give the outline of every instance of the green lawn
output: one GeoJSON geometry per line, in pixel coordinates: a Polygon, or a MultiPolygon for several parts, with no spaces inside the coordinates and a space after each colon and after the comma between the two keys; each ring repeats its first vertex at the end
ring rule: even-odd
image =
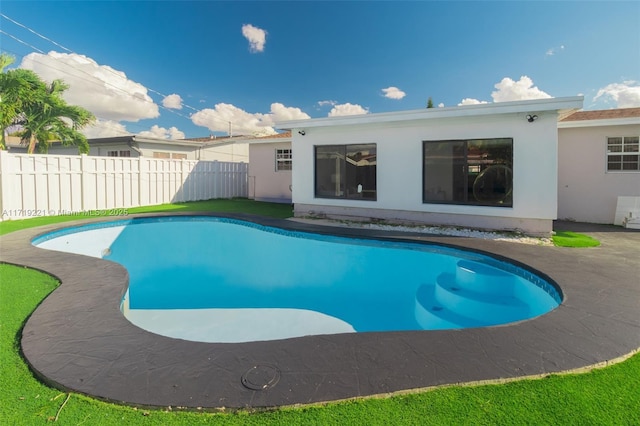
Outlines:
{"type": "Polygon", "coordinates": [[[556,246],[565,247],[581,248],[588,247],[595,247],[600,245],[599,241],[589,236],[583,234],[567,231],[556,231],[552,238],[553,242],[556,246]]]}
{"type": "MultiPolygon", "coordinates": [[[[64,393],[46,386],[34,378],[20,355],[18,346],[21,327],[40,301],[59,284],[54,278],[37,271],[10,265],[0,265],[0,423],[8,425],[27,425],[42,424],[54,421],[63,425],[191,425],[208,424],[237,425],[256,424],[311,425],[339,424],[368,425],[441,425],[461,424],[476,425],[640,425],[640,353],[614,366],[574,375],[555,375],[536,380],[523,380],[500,385],[454,386],[414,394],[378,399],[367,399],[301,408],[289,408],[268,412],[246,412],[217,414],[198,412],[180,412],[165,410],[146,410],[110,404],[80,395],[64,393]]],[[[243,200],[220,200],[174,206],[153,207],[153,211],[166,211],[174,209],[247,212],[285,218],[291,214],[291,207],[243,200]]],[[[38,218],[29,220],[0,223],[0,234],[27,227],[56,222],[61,218],[38,218]]]]}

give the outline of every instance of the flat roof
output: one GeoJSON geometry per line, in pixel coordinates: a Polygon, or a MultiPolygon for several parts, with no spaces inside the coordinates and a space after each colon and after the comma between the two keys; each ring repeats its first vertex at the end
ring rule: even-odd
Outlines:
{"type": "Polygon", "coordinates": [[[545,111],[568,111],[580,109],[583,105],[583,96],[552,98],[518,101],[456,106],[457,107],[433,108],[392,112],[333,117],[299,120],[282,121],[275,124],[277,128],[289,130],[297,128],[303,128],[351,125],[431,119],[479,116],[516,113],[539,113],[545,111]]]}

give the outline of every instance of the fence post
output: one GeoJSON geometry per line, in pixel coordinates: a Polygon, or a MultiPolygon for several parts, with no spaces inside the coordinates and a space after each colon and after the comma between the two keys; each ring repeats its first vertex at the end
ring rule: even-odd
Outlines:
{"type": "Polygon", "coordinates": [[[138,195],[137,206],[143,206],[147,205],[148,197],[146,196],[148,187],[145,188],[144,182],[147,177],[148,171],[148,164],[146,160],[143,156],[139,156],[138,158],[138,195]]]}
{"type": "Polygon", "coordinates": [[[80,187],[81,193],[81,211],[85,211],[88,210],[86,206],[88,205],[86,198],[88,195],[88,178],[87,163],[88,159],[86,154],[80,154],[80,163],[81,183],[80,187]]]}
{"type": "Polygon", "coordinates": [[[7,161],[7,157],[8,153],[4,150],[0,150],[0,213],[0,220],[4,220],[4,209],[6,193],[6,177],[9,172],[7,161]]]}

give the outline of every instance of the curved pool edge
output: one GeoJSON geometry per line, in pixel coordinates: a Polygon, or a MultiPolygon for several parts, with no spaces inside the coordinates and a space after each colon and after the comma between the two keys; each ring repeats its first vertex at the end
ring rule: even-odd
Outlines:
{"type": "Polygon", "coordinates": [[[38,249],[29,243],[34,236],[59,228],[106,220],[86,220],[23,230],[2,236],[0,261],[32,267],[55,275],[63,282],[34,312],[25,325],[22,336],[22,351],[32,369],[48,383],[58,387],[113,401],[145,406],[216,407],[274,407],[346,399],[449,384],[541,375],[580,368],[618,358],[640,348],[640,292],[636,275],[640,267],[639,249],[630,252],[627,247],[640,247],[640,232],[610,233],[599,248],[584,250],[534,246],[504,242],[331,227],[245,215],[211,215],[230,217],[288,229],[336,235],[422,241],[490,253],[527,265],[549,277],[564,290],[564,302],[560,307],[540,317],[505,326],[462,330],[365,333],[311,336],[278,341],[230,344],[190,342],[157,336],[131,325],[120,313],[118,302],[128,282],[126,271],[119,265],[104,260],[38,249]],[[256,365],[269,365],[279,372],[279,381],[273,386],[259,392],[242,386],[242,377],[256,365]]]}

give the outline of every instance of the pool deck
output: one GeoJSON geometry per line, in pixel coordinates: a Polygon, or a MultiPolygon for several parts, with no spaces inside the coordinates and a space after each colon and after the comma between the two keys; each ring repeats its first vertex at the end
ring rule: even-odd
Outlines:
{"type": "Polygon", "coordinates": [[[613,226],[562,222],[556,228],[590,234],[601,241],[601,247],[573,249],[477,239],[333,227],[238,214],[219,215],[292,230],[381,239],[398,239],[456,246],[492,254],[525,264],[551,278],[561,287],[565,299],[558,308],[541,317],[503,326],[457,330],[359,333],[312,336],[274,341],[228,344],[192,342],[154,335],[133,325],[119,312],[119,301],[128,284],[128,272],[118,264],[95,258],[40,249],[29,244],[32,237],[52,230],[106,219],[73,222],[18,231],[0,237],[0,262],[23,265],[44,271],[58,278],[62,283],[32,314],[22,330],[22,353],[36,375],[49,385],[107,400],[139,406],[186,408],[260,408],[314,403],[398,392],[450,384],[503,380],[588,368],[622,359],[640,348],[640,232],[613,226]]]}

